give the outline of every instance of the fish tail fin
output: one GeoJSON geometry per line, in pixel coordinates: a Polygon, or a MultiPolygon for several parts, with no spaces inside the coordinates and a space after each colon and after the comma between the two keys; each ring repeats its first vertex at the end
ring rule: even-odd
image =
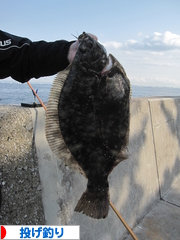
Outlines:
{"type": "Polygon", "coordinates": [[[78,202],[76,208],[75,206],[75,211],[77,212],[81,212],[84,214],[85,214],[90,217],[97,219],[106,218],[108,214],[109,208],[109,188],[106,188],[100,191],[96,192],[91,192],[87,187],[87,189],[82,195],[78,202]]]}

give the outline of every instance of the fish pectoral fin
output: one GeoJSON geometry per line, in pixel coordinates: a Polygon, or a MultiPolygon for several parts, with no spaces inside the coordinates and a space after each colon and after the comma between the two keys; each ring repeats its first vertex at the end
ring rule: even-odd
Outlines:
{"type": "MultiPolygon", "coordinates": [[[[116,153],[117,156],[113,166],[109,173],[110,174],[115,167],[121,162],[125,160],[129,157],[129,154],[128,149],[124,148],[126,149],[121,150],[119,154],[117,155],[116,153]]],[[[109,151],[113,154],[114,154],[114,151],[113,150],[109,151]]]]}

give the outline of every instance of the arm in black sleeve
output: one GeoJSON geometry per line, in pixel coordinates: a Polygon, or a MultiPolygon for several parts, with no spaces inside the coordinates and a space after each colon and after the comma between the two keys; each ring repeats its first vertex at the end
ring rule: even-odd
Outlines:
{"type": "Polygon", "coordinates": [[[32,78],[38,78],[44,76],[49,76],[55,74],[61,70],[62,70],[68,66],[69,62],[67,58],[68,53],[70,45],[75,41],[70,42],[63,40],[52,42],[47,42],[43,41],[33,42],[26,38],[18,37],[8,33],[0,31],[0,79],[5,78],[10,76],[14,79],[18,81],[23,83],[28,81],[32,78]]]}

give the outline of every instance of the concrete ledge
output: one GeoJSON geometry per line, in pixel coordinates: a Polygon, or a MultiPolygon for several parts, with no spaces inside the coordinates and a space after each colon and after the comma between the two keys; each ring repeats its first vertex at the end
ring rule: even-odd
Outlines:
{"type": "Polygon", "coordinates": [[[44,224],[44,212],[42,202],[42,196],[40,183],[38,163],[33,137],[33,124],[30,109],[13,106],[1,106],[0,107],[0,179],[2,199],[2,204],[0,214],[0,225],[17,225],[15,224],[24,225],[29,225],[44,224]]]}
{"type": "MultiPolygon", "coordinates": [[[[131,104],[130,138],[129,147],[130,156],[129,159],[119,164],[109,176],[110,190],[111,200],[124,218],[132,229],[154,206],[162,198],[166,198],[167,192],[179,178],[180,162],[179,150],[180,144],[180,129],[179,125],[180,111],[180,98],[154,98],[144,99],[132,99],[131,104]]],[[[33,119],[34,138],[35,142],[41,184],[38,185],[41,190],[42,201],[44,210],[45,224],[54,225],[81,225],[81,239],[86,240],[94,239],[113,240],[118,240],[123,238],[127,233],[127,231],[111,209],[106,220],[94,220],[80,213],[75,213],[74,208],[78,200],[86,187],[86,181],[83,176],[77,174],[65,167],[61,159],[57,159],[51,151],[45,138],[44,128],[45,122],[45,113],[43,108],[31,109],[31,115],[33,119]]],[[[5,121],[1,127],[5,128],[5,121]]],[[[1,183],[4,181],[2,176],[1,183]]]]}

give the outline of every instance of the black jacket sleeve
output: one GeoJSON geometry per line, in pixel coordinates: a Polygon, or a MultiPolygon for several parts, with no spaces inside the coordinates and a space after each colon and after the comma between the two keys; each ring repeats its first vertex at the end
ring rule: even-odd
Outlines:
{"type": "Polygon", "coordinates": [[[23,83],[29,81],[32,77],[37,78],[45,76],[49,76],[55,74],[61,70],[65,69],[69,63],[67,57],[70,45],[75,41],[69,42],[64,40],[60,40],[53,42],[47,42],[43,41],[33,42],[26,38],[15,36],[11,34],[4,32],[0,30],[0,79],[5,78],[9,76],[18,81],[23,83]]]}

